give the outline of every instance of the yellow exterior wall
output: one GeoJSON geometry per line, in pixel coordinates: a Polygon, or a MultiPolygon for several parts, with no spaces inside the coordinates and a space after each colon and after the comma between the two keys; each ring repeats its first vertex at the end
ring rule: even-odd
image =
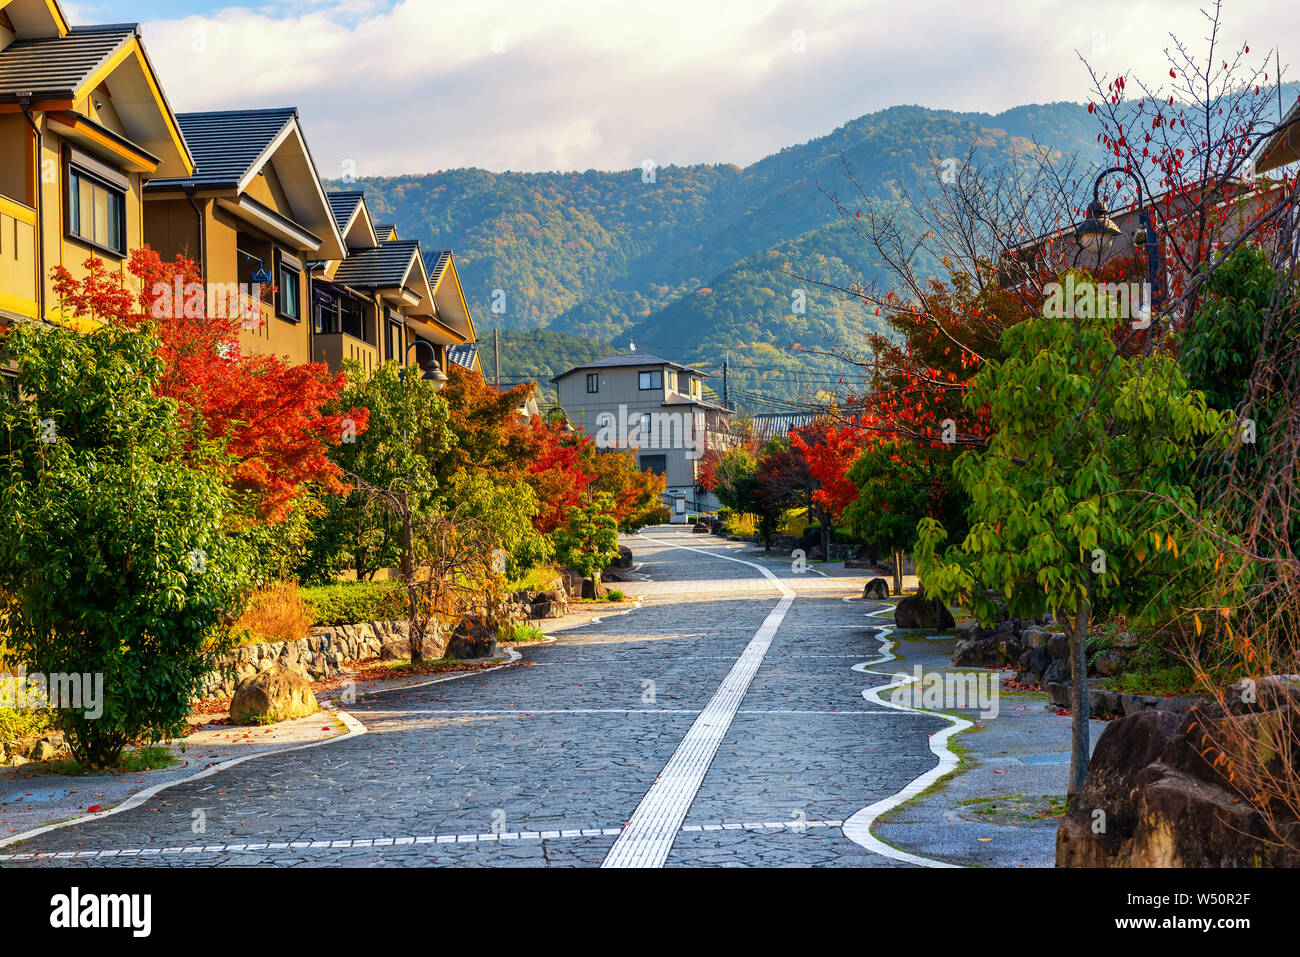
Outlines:
{"type": "MultiPolygon", "coordinates": [[[[46,318],[52,320],[63,319],[49,273],[53,268],[62,265],[77,279],[86,276],[85,264],[92,255],[101,259],[109,270],[117,272],[130,282],[126,268],[127,260],[66,234],[65,201],[67,186],[67,170],[63,155],[64,138],[51,130],[49,122],[43,122],[41,149],[40,209],[44,227],[43,265],[45,274],[46,318]]],[[[126,245],[128,252],[140,248],[144,242],[143,206],[141,195],[142,176],[137,173],[127,173],[129,184],[125,199],[125,219],[126,245]]]]}

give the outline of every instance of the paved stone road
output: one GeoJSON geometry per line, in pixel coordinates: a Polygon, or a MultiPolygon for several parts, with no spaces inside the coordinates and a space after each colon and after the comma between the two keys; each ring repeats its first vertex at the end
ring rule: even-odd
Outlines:
{"type": "Polygon", "coordinates": [[[855,583],[792,572],[788,562],[765,562],[782,584],[720,556],[737,555],[730,545],[713,538],[660,527],[630,541],[647,581],[625,587],[644,598],[644,607],[560,634],[556,643],[526,648],[521,666],[367,698],[349,709],[368,732],[305,750],[254,759],[208,778],[168,788],[135,808],[3,848],[11,866],[432,865],[602,865],[629,823],[671,827],[661,845],[666,866],[894,865],[844,838],[838,824],[859,809],[893,793],[935,764],[926,737],[947,724],[938,717],[876,709],[860,696],[867,678],[850,667],[875,656],[879,645],[859,603],[843,602],[855,583]],[[734,710],[719,689],[757,655],[755,635],[789,604],[734,710]],[[674,769],[647,798],[666,764],[674,769]],[[793,603],[780,601],[779,587],[794,593],[793,603]]]}

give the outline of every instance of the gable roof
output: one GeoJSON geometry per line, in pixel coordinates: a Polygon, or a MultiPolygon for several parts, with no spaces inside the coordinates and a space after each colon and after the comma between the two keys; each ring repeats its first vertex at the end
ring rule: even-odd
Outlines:
{"type": "Polygon", "coordinates": [[[0,100],[15,102],[20,94],[31,94],[33,102],[44,99],[75,99],[82,86],[139,35],[139,25],[134,23],[72,27],[66,35],[16,40],[0,52],[0,100]]]}
{"type": "Polygon", "coordinates": [[[1297,161],[1300,157],[1300,100],[1296,101],[1279,124],[1277,130],[1267,138],[1258,151],[1256,159],[1256,172],[1265,173],[1297,161]]]}
{"type": "Polygon", "coordinates": [[[395,240],[379,244],[377,248],[354,251],[342,260],[334,276],[333,282],[354,286],[377,288],[393,288],[402,286],[414,259],[418,258],[419,244],[417,240],[395,240]]]}
{"type": "Polygon", "coordinates": [[[448,361],[469,370],[474,372],[478,350],[477,343],[471,343],[447,346],[447,357],[448,361]]]}
{"type": "Polygon", "coordinates": [[[246,176],[298,115],[296,107],[259,110],[236,110],[178,114],[177,119],[195,160],[196,170],[190,177],[153,180],[147,185],[149,190],[174,189],[181,187],[214,188],[238,188],[246,176]]]}
{"type": "Polygon", "coordinates": [[[25,38],[64,36],[69,32],[70,28],[65,15],[56,0],[0,0],[0,9],[9,20],[17,36],[25,38]]]}
{"type": "Polygon", "coordinates": [[[392,241],[389,237],[396,233],[395,225],[391,223],[377,223],[374,228],[376,235],[381,243],[385,242],[392,241]]]}
{"type": "Polygon", "coordinates": [[[341,233],[345,232],[352,218],[364,197],[364,192],[359,190],[351,191],[332,191],[327,194],[327,200],[330,206],[336,225],[341,233]]]}
{"type": "Polygon", "coordinates": [[[452,256],[452,250],[429,250],[422,253],[432,288],[437,286],[452,256]]]}

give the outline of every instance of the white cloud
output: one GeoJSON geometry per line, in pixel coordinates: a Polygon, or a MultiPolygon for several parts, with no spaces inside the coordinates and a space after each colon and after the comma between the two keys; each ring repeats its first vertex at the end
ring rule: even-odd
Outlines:
{"type": "MultiPolygon", "coordinates": [[[[993,112],[1023,103],[1086,98],[1088,79],[1074,52],[1081,49],[1102,71],[1132,68],[1151,78],[1165,74],[1163,51],[1170,30],[1197,44],[1206,33],[1201,13],[1181,0],[1093,0],[1086,5],[1058,0],[1025,4],[971,2],[814,0],[553,0],[480,0],[467,4],[411,0],[380,8],[372,0],[306,1],[284,8],[238,8],[146,24],[145,40],[176,110],[299,105],[316,158],[326,172],[353,158],[361,175],[427,171],[469,164],[494,169],[631,169],[649,157],[660,163],[751,162],[782,147],[821,134],[864,112],[902,103],[993,112]],[[796,30],[803,36],[804,52],[796,51],[796,30]]],[[[1227,40],[1254,40],[1262,53],[1269,39],[1300,28],[1298,9],[1238,0],[1225,11],[1227,40]]]]}

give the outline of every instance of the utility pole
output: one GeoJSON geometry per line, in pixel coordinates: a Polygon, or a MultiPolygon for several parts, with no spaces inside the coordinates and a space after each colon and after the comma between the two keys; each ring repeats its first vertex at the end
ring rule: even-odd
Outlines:
{"type": "Polygon", "coordinates": [[[495,379],[496,390],[499,392],[501,385],[499,351],[499,341],[498,328],[493,328],[494,357],[495,379]]]}
{"type": "Polygon", "coordinates": [[[723,372],[723,406],[730,409],[729,399],[728,382],[729,360],[729,355],[724,359],[723,372]]]}

